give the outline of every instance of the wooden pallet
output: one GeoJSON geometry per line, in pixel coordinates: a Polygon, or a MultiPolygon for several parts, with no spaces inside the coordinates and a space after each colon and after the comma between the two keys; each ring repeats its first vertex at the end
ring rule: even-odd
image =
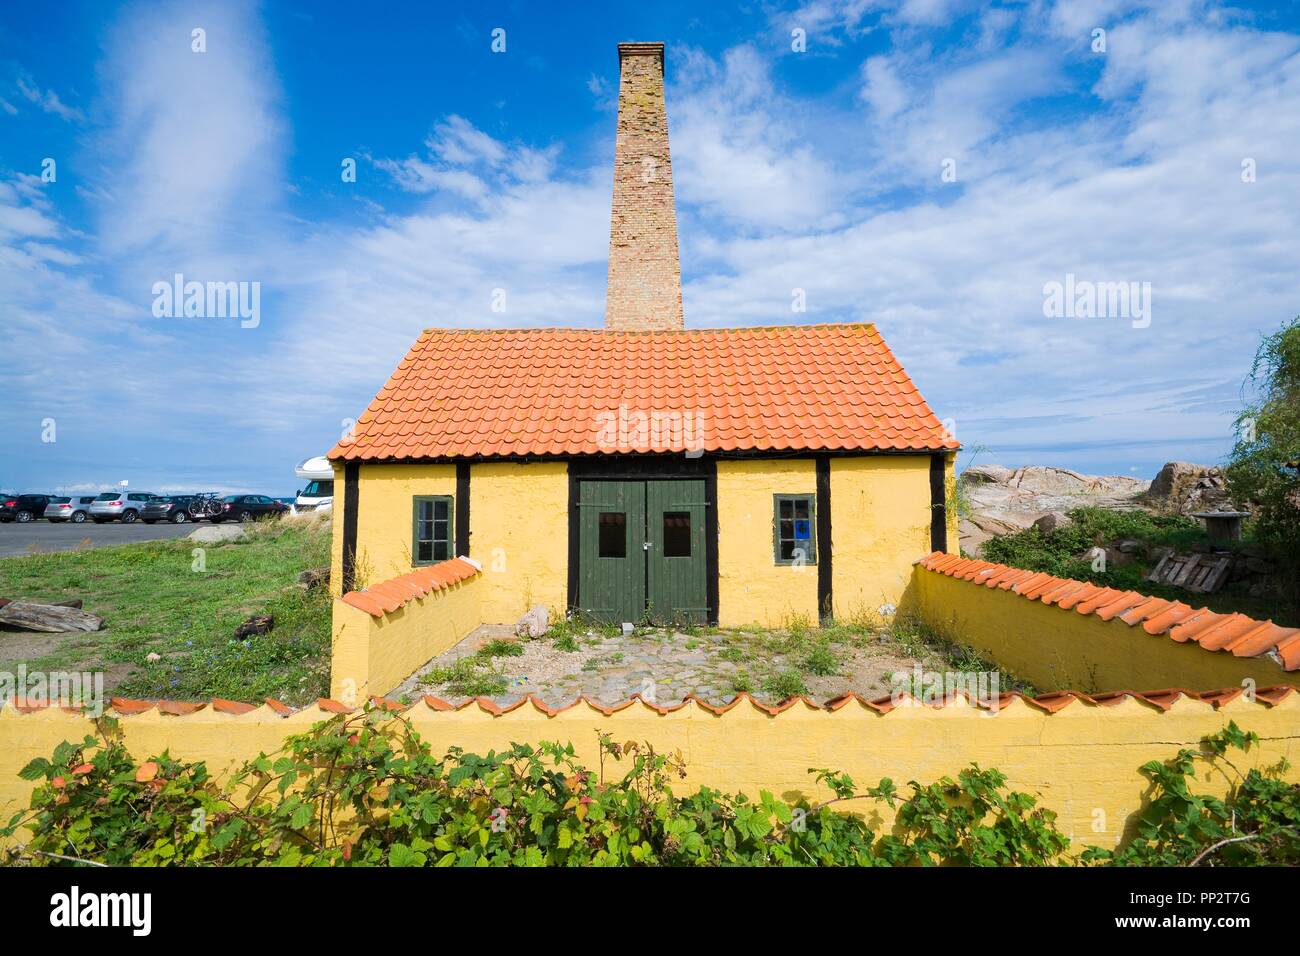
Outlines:
{"type": "Polygon", "coordinates": [[[1218,590],[1227,579],[1232,565],[1232,556],[1228,554],[1206,554],[1200,553],[1186,554],[1170,553],[1163,556],[1146,578],[1147,581],[1181,588],[1200,593],[1212,593],[1218,590]]]}

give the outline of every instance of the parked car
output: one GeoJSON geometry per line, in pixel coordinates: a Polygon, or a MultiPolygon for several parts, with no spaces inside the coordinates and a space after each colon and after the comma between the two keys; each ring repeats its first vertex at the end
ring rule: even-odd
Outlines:
{"type": "Polygon", "coordinates": [[[41,494],[23,494],[0,499],[0,521],[7,523],[13,521],[23,523],[35,520],[43,516],[52,496],[41,494]]]}
{"type": "Polygon", "coordinates": [[[222,511],[210,519],[214,524],[227,520],[248,521],[267,516],[283,514],[289,510],[288,506],[267,496],[243,494],[226,496],[222,501],[222,511]]]}
{"type": "Polygon", "coordinates": [[[156,496],[147,503],[140,513],[140,519],[147,524],[152,524],[162,520],[177,524],[185,523],[190,520],[189,505],[195,499],[195,495],[156,496]]]}
{"type": "Polygon", "coordinates": [[[97,524],[119,519],[124,523],[132,523],[138,519],[146,504],[157,496],[153,493],[141,492],[108,492],[98,495],[90,506],[90,516],[97,524]]]}
{"type": "Polygon", "coordinates": [[[60,523],[66,521],[74,523],[82,523],[88,519],[90,505],[95,499],[94,495],[88,496],[58,496],[52,497],[44,512],[44,517],[52,523],[60,523]]]}

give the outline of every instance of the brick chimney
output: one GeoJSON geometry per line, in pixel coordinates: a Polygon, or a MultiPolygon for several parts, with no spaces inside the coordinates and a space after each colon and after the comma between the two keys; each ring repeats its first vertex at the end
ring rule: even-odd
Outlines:
{"type": "Polygon", "coordinates": [[[605,329],[631,331],[671,330],[684,328],[675,210],[664,89],[664,45],[660,43],[619,43],[620,77],[605,329]]]}

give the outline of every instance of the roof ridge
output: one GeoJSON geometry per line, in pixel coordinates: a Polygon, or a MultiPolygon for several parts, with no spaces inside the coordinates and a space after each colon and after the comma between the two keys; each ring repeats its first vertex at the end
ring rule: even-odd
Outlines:
{"type": "MultiPolygon", "coordinates": [[[[1239,612],[1222,614],[1205,607],[1193,608],[1180,602],[1042,573],[1033,573],[1034,583],[1022,593],[1021,586],[1032,578],[1017,581],[1004,589],[1028,600],[1108,621],[1117,619],[1131,628],[1141,624],[1146,634],[1164,634],[1181,643],[1191,641],[1208,652],[1228,651],[1235,656],[1273,659],[1285,672],[1300,670],[1300,629],[1273,624],[1272,619],[1260,621],[1239,612]],[[1168,614],[1176,604],[1188,609],[1186,614],[1168,614]]],[[[1003,564],[963,558],[937,550],[915,562],[918,567],[931,572],[985,586],[996,587],[1008,572],[1023,571],[1003,564]]]]}
{"type": "Polygon", "coordinates": [[[520,333],[538,334],[562,332],[587,333],[614,336],[668,336],[723,332],[744,332],[770,330],[811,329],[863,329],[879,331],[875,322],[820,322],[816,323],[782,323],[766,325],[719,326],[673,329],[610,329],[602,327],[563,326],[481,327],[429,326],[422,329],[423,333],[437,332],[492,335],[497,334],[520,333]]]}

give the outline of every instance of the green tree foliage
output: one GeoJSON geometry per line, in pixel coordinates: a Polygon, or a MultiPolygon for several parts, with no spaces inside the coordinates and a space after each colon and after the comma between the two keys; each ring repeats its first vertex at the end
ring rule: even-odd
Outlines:
{"type": "Polygon", "coordinates": [[[1300,316],[1262,340],[1247,381],[1258,397],[1244,408],[1235,423],[1237,439],[1225,471],[1234,500],[1253,505],[1256,539],[1270,548],[1273,557],[1290,572],[1279,577],[1291,587],[1291,603],[1300,603],[1300,316]]]}

